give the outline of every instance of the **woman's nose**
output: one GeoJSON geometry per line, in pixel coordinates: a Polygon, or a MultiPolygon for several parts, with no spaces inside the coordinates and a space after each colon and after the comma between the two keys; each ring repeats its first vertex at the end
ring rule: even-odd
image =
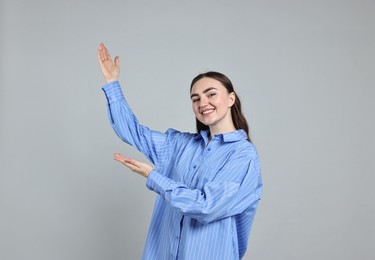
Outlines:
{"type": "Polygon", "coordinates": [[[200,100],[200,107],[203,107],[207,105],[208,103],[208,101],[206,97],[201,97],[200,100]]]}

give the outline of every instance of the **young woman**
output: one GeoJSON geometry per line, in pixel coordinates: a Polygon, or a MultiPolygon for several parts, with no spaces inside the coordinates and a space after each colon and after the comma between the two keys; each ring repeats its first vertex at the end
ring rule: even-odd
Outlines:
{"type": "Polygon", "coordinates": [[[107,98],[110,122],[117,135],[125,142],[137,148],[154,164],[155,168],[150,165],[128,158],[116,153],[114,159],[120,162],[133,171],[147,178],[146,187],[158,194],[143,254],[143,259],[153,259],[168,260],[183,259],[194,260],[241,259],[244,255],[247,247],[250,230],[262,191],[262,183],[258,155],[250,140],[246,121],[241,111],[240,101],[233,89],[232,82],[224,75],[217,72],[210,72],[198,75],[192,82],[190,92],[193,110],[196,117],[197,127],[197,134],[183,133],[171,128],[164,133],[151,130],[139,124],[124,97],[118,81],[120,68],[119,57],[112,60],[105,46],[100,44],[98,52],[98,60],[107,84],[102,87],[107,98]]]}

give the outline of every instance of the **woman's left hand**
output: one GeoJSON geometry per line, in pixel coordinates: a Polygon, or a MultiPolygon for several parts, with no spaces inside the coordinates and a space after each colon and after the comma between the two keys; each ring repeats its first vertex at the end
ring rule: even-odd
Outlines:
{"type": "Polygon", "coordinates": [[[151,165],[144,163],[138,161],[133,159],[124,157],[123,155],[119,153],[115,153],[114,156],[114,160],[115,160],[122,163],[123,164],[131,170],[147,178],[149,178],[148,177],[150,173],[153,169],[151,165]]]}

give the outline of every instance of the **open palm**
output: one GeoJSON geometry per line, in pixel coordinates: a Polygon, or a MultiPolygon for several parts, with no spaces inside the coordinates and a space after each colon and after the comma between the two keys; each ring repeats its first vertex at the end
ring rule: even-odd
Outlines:
{"type": "Polygon", "coordinates": [[[111,58],[109,53],[107,49],[103,43],[102,42],[99,46],[98,51],[98,59],[102,73],[107,83],[118,80],[120,72],[120,63],[119,58],[117,55],[114,60],[114,62],[111,58]]]}

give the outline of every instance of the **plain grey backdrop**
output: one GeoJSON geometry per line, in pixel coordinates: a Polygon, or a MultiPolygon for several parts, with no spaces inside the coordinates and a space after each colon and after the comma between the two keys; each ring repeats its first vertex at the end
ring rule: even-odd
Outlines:
{"type": "Polygon", "coordinates": [[[104,41],[113,56],[119,55],[121,60],[121,83],[128,100],[141,123],[163,132],[170,127],[192,132],[196,129],[189,97],[190,80],[199,73],[211,70],[221,71],[231,78],[242,100],[244,112],[250,124],[252,137],[260,155],[264,185],[264,195],[255,219],[245,259],[266,260],[337,260],[375,260],[374,125],[375,50],[375,0],[280,1],[168,0],[132,1],[122,0],[94,1],[0,0],[0,260],[59,260],[140,259],[152,212],[155,195],[145,187],[145,179],[129,171],[113,160],[113,152],[119,152],[146,161],[142,155],[119,140],[111,129],[107,118],[106,101],[101,89],[104,82],[96,58],[98,44],[104,41]]]}

